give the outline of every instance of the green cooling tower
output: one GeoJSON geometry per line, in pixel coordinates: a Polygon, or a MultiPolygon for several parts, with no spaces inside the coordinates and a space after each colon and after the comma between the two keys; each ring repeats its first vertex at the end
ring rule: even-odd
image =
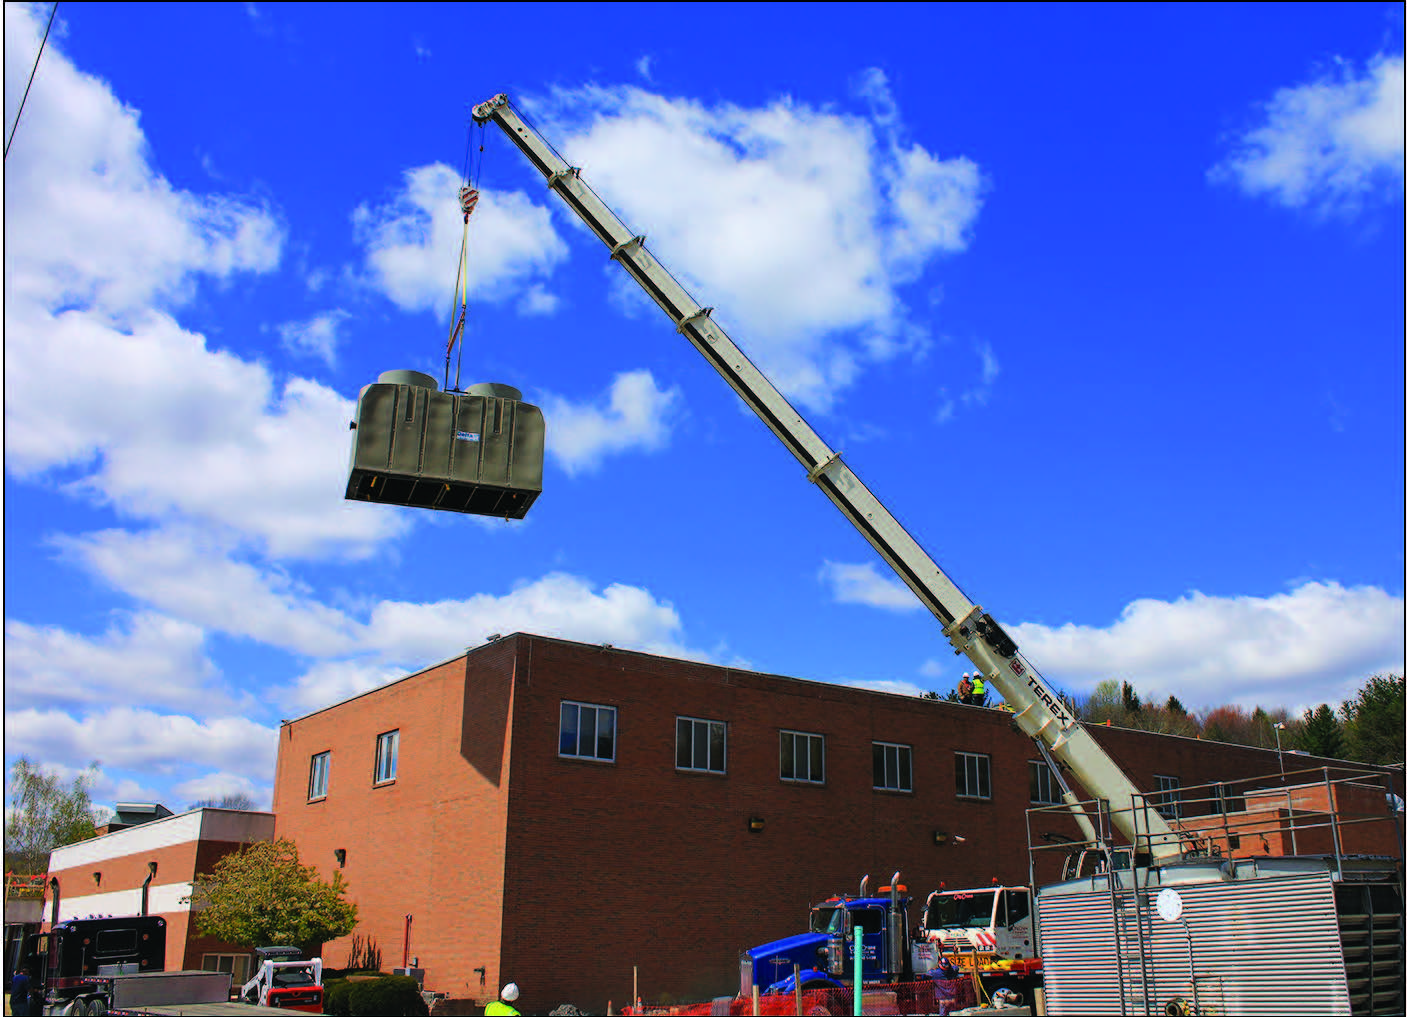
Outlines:
{"type": "Polygon", "coordinates": [[[542,490],[545,424],[539,408],[521,401],[521,392],[510,386],[493,383],[476,384],[463,393],[439,392],[434,378],[416,371],[385,371],[375,383],[364,387],[359,395],[346,499],[461,512],[521,520],[542,490]]]}

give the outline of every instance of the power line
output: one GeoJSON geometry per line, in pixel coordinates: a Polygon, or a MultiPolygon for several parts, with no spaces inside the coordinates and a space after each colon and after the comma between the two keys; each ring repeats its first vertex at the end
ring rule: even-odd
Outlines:
{"type": "Polygon", "coordinates": [[[20,104],[17,113],[15,122],[12,126],[9,137],[5,144],[3,156],[7,158],[21,116],[45,46],[58,6],[58,0],[55,0],[39,50],[37,54],[20,104]]]}

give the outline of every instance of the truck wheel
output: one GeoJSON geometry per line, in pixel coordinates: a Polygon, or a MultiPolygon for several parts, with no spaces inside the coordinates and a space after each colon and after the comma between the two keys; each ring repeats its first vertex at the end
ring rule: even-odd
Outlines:
{"type": "Polygon", "coordinates": [[[108,1013],[108,1007],[106,999],[101,997],[94,997],[89,1000],[86,1011],[89,1017],[102,1017],[108,1013]]]}

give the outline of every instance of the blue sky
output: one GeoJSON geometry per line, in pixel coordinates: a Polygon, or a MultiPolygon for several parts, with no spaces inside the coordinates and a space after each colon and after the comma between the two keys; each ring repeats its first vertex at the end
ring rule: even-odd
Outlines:
{"type": "MultiPolygon", "coordinates": [[[[581,229],[495,128],[470,129],[469,107],[507,91],[744,347],[969,595],[1005,624],[1048,678],[1076,693],[1110,677],[1192,706],[1337,704],[1374,672],[1403,668],[1403,29],[1400,5],[1068,6],[828,5],[824,18],[798,18],[796,6],[62,5],[5,163],[5,748],[72,773],[98,760],[95,800],[188,801],[240,791],[268,803],[279,723],[516,629],[902,693],[953,687],[965,663],[787,454],[581,229]],[[468,151],[484,196],[470,229],[470,317],[462,380],[508,382],[544,409],[549,430],[545,493],[517,524],[343,502],[351,418],[358,389],[393,367],[440,375],[462,227],[454,207],[468,151]]],[[[50,7],[5,4],[5,128],[13,124],[50,7]]]]}

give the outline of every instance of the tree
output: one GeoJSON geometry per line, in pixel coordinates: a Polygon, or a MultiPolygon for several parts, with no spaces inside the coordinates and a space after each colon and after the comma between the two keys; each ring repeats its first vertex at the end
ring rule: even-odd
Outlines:
{"type": "Polygon", "coordinates": [[[50,853],[54,848],[95,837],[92,802],[88,790],[96,775],[98,763],[91,764],[89,770],[66,782],[57,773],[49,772],[25,757],[20,757],[11,770],[7,796],[11,806],[5,826],[5,866],[7,870],[28,874],[47,873],[50,853]]]}
{"type": "Polygon", "coordinates": [[[1321,704],[1316,710],[1306,710],[1298,742],[1300,748],[1312,755],[1323,757],[1339,759],[1345,758],[1346,744],[1342,728],[1333,709],[1326,704],[1321,704]]]}
{"type": "Polygon", "coordinates": [[[197,923],[200,933],[249,948],[266,945],[293,945],[308,951],[329,940],[348,935],[356,926],[357,906],[344,898],[347,887],[340,872],[334,872],[331,883],[321,880],[315,868],[301,864],[293,841],[282,839],[251,844],[217,861],[211,873],[197,875],[189,902],[197,909],[197,923]]]}
{"type": "Polygon", "coordinates": [[[1141,703],[1138,695],[1131,683],[1124,681],[1121,686],[1121,704],[1126,714],[1137,714],[1141,709],[1141,703]]]}
{"type": "Polygon", "coordinates": [[[256,804],[253,797],[243,792],[235,792],[223,796],[217,799],[213,797],[202,799],[188,805],[188,811],[206,807],[239,810],[253,810],[256,804]]]}
{"type": "Polygon", "coordinates": [[[1404,759],[1404,716],[1407,709],[1407,700],[1404,696],[1404,679],[1402,675],[1376,674],[1359,690],[1356,696],[1341,706],[1349,758],[1363,762],[1378,764],[1402,763],[1404,759]]]}
{"type": "Polygon", "coordinates": [[[1170,695],[1164,708],[1171,714],[1182,717],[1186,717],[1188,712],[1176,695],[1170,695]]]}

